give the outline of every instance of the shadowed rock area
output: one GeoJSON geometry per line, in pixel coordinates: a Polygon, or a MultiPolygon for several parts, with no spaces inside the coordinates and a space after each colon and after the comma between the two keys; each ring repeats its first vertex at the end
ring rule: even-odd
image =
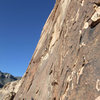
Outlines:
{"type": "Polygon", "coordinates": [[[23,81],[14,99],[15,100],[100,100],[100,23],[100,0],[57,0],[55,6],[46,22],[46,23],[43,29],[40,40],[34,53],[31,60],[26,72],[23,78],[23,81]]]}

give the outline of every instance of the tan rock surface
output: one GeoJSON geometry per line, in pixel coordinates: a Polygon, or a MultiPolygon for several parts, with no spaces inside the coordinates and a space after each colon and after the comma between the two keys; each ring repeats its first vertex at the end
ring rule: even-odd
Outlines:
{"type": "Polygon", "coordinates": [[[27,70],[23,78],[23,82],[20,87],[18,92],[15,97],[14,100],[99,100],[100,96],[100,23],[100,9],[100,0],[57,0],[55,6],[50,15],[44,27],[38,44],[27,70]]]}
{"type": "Polygon", "coordinates": [[[0,100],[13,100],[22,82],[22,80],[18,80],[16,81],[7,83],[4,87],[0,89],[0,100]]]}

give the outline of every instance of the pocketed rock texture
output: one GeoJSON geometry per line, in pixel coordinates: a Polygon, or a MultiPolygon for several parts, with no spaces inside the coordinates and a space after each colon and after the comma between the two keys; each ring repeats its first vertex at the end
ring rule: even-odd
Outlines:
{"type": "Polygon", "coordinates": [[[31,60],[27,70],[23,78],[23,82],[20,87],[14,99],[15,100],[100,100],[100,23],[100,0],[57,0],[55,6],[50,15],[43,29],[39,42],[31,60]]]}

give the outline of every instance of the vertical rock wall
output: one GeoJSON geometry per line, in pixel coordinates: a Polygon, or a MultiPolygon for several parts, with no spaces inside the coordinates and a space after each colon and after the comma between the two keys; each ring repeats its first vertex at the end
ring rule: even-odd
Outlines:
{"type": "Polygon", "coordinates": [[[41,34],[41,37],[29,65],[27,70],[23,78],[23,82],[14,100],[99,100],[100,98],[100,23],[100,0],[57,0],[55,6],[50,15],[45,25],[41,34]]]}

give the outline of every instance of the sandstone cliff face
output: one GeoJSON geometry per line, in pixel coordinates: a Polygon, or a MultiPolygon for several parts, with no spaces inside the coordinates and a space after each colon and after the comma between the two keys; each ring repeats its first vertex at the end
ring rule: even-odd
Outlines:
{"type": "Polygon", "coordinates": [[[23,82],[20,87],[18,92],[14,99],[15,100],[100,100],[100,23],[100,0],[57,0],[55,6],[48,19],[43,29],[40,40],[35,51],[27,70],[23,78],[23,82]]]}

